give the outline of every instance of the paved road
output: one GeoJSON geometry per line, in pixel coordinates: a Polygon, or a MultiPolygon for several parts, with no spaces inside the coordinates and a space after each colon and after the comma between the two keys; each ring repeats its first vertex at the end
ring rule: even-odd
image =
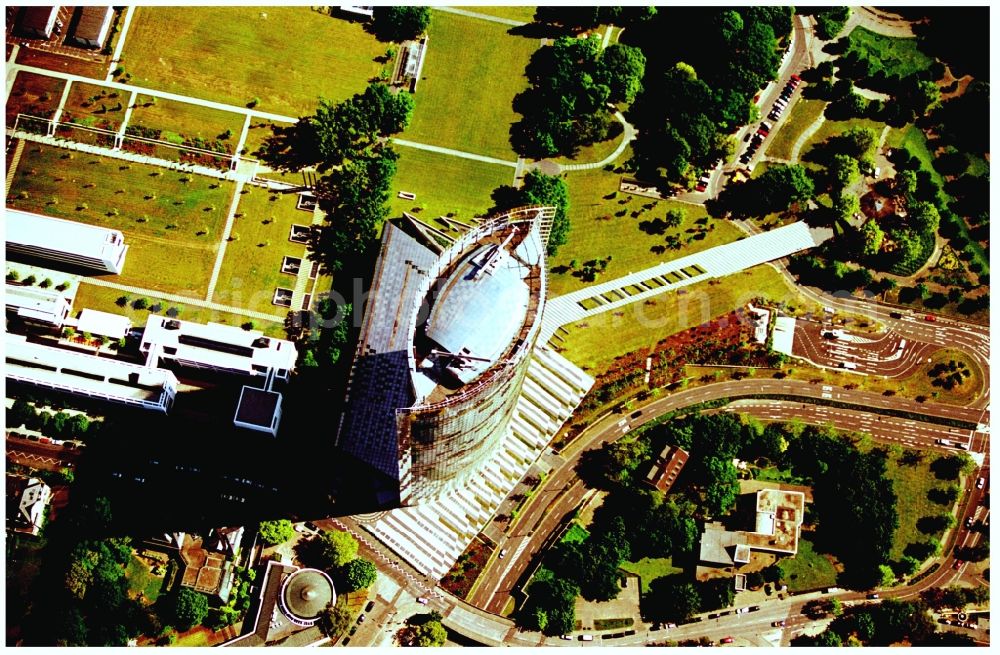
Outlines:
{"type": "MultiPolygon", "coordinates": [[[[616,440],[628,431],[664,413],[693,404],[721,398],[754,393],[788,394],[853,403],[861,407],[895,408],[935,416],[961,419],[976,422],[984,416],[980,410],[929,403],[921,404],[907,399],[891,398],[862,391],[838,389],[808,382],[781,380],[743,380],[717,383],[682,391],[654,401],[645,407],[637,418],[631,419],[618,414],[610,414],[593,425],[561,454],[566,462],[553,471],[524,510],[514,530],[507,540],[498,544],[498,549],[506,549],[513,560],[515,552],[528,560],[543,550],[543,546],[550,533],[560,524],[565,514],[579,504],[587,490],[581,485],[577,485],[576,466],[583,452],[601,447],[603,442],[616,440]]],[[[491,612],[499,613],[507,604],[520,576],[530,564],[494,559],[487,567],[470,602],[491,612]]],[[[828,422],[838,425],[843,415],[833,412],[831,408],[816,408],[806,404],[797,410],[805,415],[830,416],[828,422]]],[[[913,440],[917,447],[933,447],[934,435],[950,433],[930,428],[917,433],[919,440],[913,440]]],[[[867,424],[858,418],[853,418],[844,425],[849,429],[858,429],[867,424]]],[[[866,422],[873,425],[890,419],[875,415],[866,422]]],[[[918,423],[907,418],[901,425],[911,427],[918,423]]],[[[901,428],[899,434],[909,436],[911,431],[901,428]]],[[[878,430],[878,434],[885,434],[889,431],[878,430]]],[[[985,442],[981,441],[977,445],[984,447],[985,442]]],[[[893,425],[901,424],[897,421],[889,422],[893,425]]]]}
{"type": "Polygon", "coordinates": [[[47,444],[14,436],[7,436],[5,447],[8,460],[33,468],[53,471],[57,471],[63,468],[75,466],[80,456],[81,450],[66,448],[60,445],[47,444]]]}

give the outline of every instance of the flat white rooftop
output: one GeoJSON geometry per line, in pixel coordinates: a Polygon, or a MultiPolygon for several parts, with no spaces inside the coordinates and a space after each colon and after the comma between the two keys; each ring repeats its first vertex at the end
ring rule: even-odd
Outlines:
{"type": "Polygon", "coordinates": [[[203,366],[262,374],[274,369],[281,378],[294,368],[297,357],[295,345],[290,341],[266,337],[259,331],[213,323],[203,324],[150,315],[143,334],[141,350],[148,353],[154,346],[159,348],[159,356],[203,366]]]}
{"type": "Polygon", "coordinates": [[[106,336],[113,339],[120,339],[126,336],[131,327],[131,320],[126,316],[89,309],[83,309],[77,323],[76,331],[106,336]]]}
{"type": "Polygon", "coordinates": [[[56,388],[127,401],[139,401],[154,404],[160,403],[165,392],[172,396],[176,389],[177,381],[171,370],[152,368],[121,361],[28,342],[25,337],[8,333],[5,338],[6,376],[12,378],[56,388]]]}
{"type": "Polygon", "coordinates": [[[61,325],[71,307],[70,301],[60,292],[47,290],[26,286],[5,284],[5,303],[7,307],[16,309],[19,316],[61,325]]]}
{"type": "Polygon", "coordinates": [[[115,230],[73,221],[65,220],[12,209],[4,209],[4,218],[7,243],[45,250],[54,251],[107,262],[120,262],[126,248],[122,232],[115,230]]]}

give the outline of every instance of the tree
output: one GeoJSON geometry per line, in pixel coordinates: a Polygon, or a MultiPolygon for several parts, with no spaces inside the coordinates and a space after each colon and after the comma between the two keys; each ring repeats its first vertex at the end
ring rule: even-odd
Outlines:
{"type": "Polygon", "coordinates": [[[710,611],[732,606],[735,598],[735,594],[733,580],[728,578],[716,578],[698,583],[697,588],[701,600],[700,604],[700,608],[702,612],[710,611]]]}
{"type": "Polygon", "coordinates": [[[373,17],[373,28],[375,33],[380,40],[398,42],[416,38],[426,30],[430,22],[431,15],[429,7],[399,6],[378,6],[374,8],[373,17]]]}
{"type": "Polygon", "coordinates": [[[334,638],[344,634],[350,629],[353,617],[347,606],[339,603],[328,607],[322,613],[319,621],[321,628],[329,637],[334,638]]]}
{"type": "Polygon", "coordinates": [[[377,577],[377,570],[374,564],[370,561],[360,558],[356,558],[346,564],[342,572],[342,577],[348,591],[353,591],[361,589],[366,589],[374,583],[377,577]]]}
{"type": "Polygon", "coordinates": [[[878,586],[885,587],[891,586],[895,583],[896,575],[892,568],[887,565],[883,564],[878,566],[879,572],[881,579],[878,586]]]}
{"type": "Polygon", "coordinates": [[[648,602],[643,604],[643,611],[649,614],[648,619],[653,620],[676,622],[685,621],[700,611],[702,600],[698,590],[692,582],[682,580],[680,576],[672,576],[654,580],[651,586],[648,602]]]}
{"type": "Polygon", "coordinates": [[[865,222],[861,228],[861,235],[863,242],[862,254],[865,256],[871,256],[880,252],[884,237],[884,233],[875,220],[870,219],[865,222]]]}
{"type": "Polygon", "coordinates": [[[645,71],[646,59],[642,51],[635,47],[619,44],[613,44],[603,51],[598,61],[595,78],[607,86],[610,90],[609,100],[615,102],[632,103],[636,96],[642,90],[642,81],[645,71]]]}
{"type": "Polygon", "coordinates": [[[712,516],[719,516],[728,512],[735,504],[739,489],[737,472],[730,459],[724,459],[713,456],[708,456],[703,463],[704,474],[706,481],[704,492],[704,501],[707,512],[712,516]]]}
{"type": "Polygon", "coordinates": [[[278,519],[280,520],[261,521],[258,532],[262,540],[265,545],[271,546],[283,543],[291,539],[294,535],[294,529],[290,520],[286,519],[278,519]]]}
{"type": "Polygon", "coordinates": [[[356,558],[358,551],[358,542],[350,533],[338,530],[325,530],[319,534],[320,554],[327,567],[340,568],[356,558]]]}
{"type": "Polygon", "coordinates": [[[181,631],[187,630],[195,625],[199,625],[206,617],[209,611],[208,600],[206,596],[187,587],[181,587],[174,600],[173,611],[175,623],[181,631]]]}
{"type": "Polygon", "coordinates": [[[534,170],[525,175],[523,186],[517,190],[507,187],[501,187],[492,193],[496,204],[494,211],[501,211],[514,208],[521,205],[537,205],[554,206],[556,210],[549,237],[548,250],[549,257],[554,255],[560,246],[565,243],[570,227],[570,223],[568,215],[569,203],[568,187],[562,178],[548,175],[534,170]]]}
{"type": "Polygon", "coordinates": [[[432,620],[414,627],[412,645],[419,647],[439,647],[444,645],[447,640],[447,633],[442,623],[438,620],[432,620]]]}

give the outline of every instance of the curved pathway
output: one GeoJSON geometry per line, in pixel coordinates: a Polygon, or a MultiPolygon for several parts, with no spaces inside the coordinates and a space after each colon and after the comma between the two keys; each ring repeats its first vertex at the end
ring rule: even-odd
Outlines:
{"type": "Polygon", "coordinates": [[[806,129],[796,140],[791,149],[789,161],[792,163],[798,163],[800,155],[800,151],[803,146],[822,126],[825,121],[825,115],[821,114],[819,118],[806,129]]]}
{"type": "Polygon", "coordinates": [[[577,164],[559,165],[560,170],[564,172],[579,170],[588,170],[600,168],[615,161],[624,151],[631,141],[635,139],[638,133],[634,126],[627,122],[620,111],[616,111],[614,116],[622,125],[624,129],[622,140],[614,151],[601,161],[583,164],[577,164]]]}

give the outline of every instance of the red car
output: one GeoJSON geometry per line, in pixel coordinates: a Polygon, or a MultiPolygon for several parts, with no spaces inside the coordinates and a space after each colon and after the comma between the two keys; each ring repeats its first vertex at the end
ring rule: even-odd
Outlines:
{"type": "Polygon", "coordinates": [[[932,322],[936,321],[936,317],[933,315],[925,315],[925,321],[932,322]]]}
{"type": "Polygon", "coordinates": [[[793,80],[799,81],[801,79],[797,74],[793,74],[789,77],[793,80]]]}
{"type": "Polygon", "coordinates": [[[722,644],[729,644],[734,642],[734,638],[730,636],[724,638],[719,642],[722,644]]]}

